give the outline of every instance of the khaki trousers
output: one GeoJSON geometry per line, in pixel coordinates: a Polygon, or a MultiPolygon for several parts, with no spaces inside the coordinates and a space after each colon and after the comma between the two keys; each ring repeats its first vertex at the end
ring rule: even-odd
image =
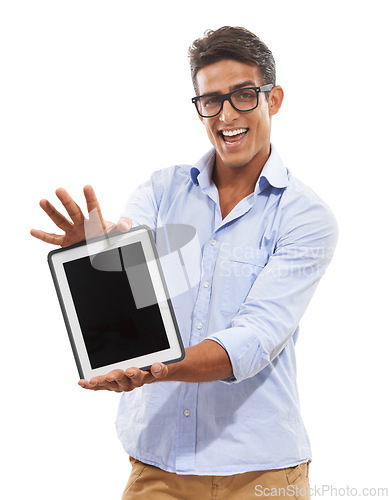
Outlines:
{"type": "Polygon", "coordinates": [[[227,500],[272,499],[291,499],[306,500],[310,499],[308,474],[309,464],[305,463],[297,466],[283,469],[276,469],[243,473],[230,476],[212,476],[180,475],[162,470],[154,466],[146,464],[130,457],[132,468],[131,474],[121,500],[227,500]]]}

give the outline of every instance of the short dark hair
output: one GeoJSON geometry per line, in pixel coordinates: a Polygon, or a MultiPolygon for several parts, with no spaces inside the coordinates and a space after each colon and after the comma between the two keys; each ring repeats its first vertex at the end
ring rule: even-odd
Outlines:
{"type": "MultiPolygon", "coordinates": [[[[203,37],[196,39],[189,48],[189,55],[192,80],[196,94],[198,95],[198,88],[196,78],[197,73],[201,68],[224,59],[230,59],[249,64],[257,65],[264,84],[271,84],[275,85],[276,73],[275,61],[272,53],[264,42],[255,35],[245,28],[239,27],[224,26],[215,31],[209,30],[205,32],[203,37]]],[[[266,92],[267,98],[269,93],[266,92]]]]}

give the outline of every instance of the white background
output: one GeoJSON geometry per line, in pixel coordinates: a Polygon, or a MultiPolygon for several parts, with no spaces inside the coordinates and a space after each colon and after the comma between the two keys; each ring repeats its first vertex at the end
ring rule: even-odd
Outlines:
{"type": "Polygon", "coordinates": [[[273,124],[273,141],[292,173],[315,190],[332,208],[339,222],[340,237],[336,255],[302,321],[297,351],[302,412],[312,443],[314,459],[311,469],[311,485],[342,488],[389,487],[387,472],[388,327],[387,323],[388,175],[387,140],[388,126],[387,18],[385,1],[247,1],[145,2],[86,0],[8,0],[0,3],[0,135],[2,240],[1,359],[2,384],[1,447],[3,460],[0,496],[8,500],[21,498],[95,500],[119,499],[131,467],[116,437],[114,423],[119,394],[87,392],[78,387],[76,368],[46,260],[50,247],[28,235],[32,226],[54,232],[54,226],[37,204],[42,197],[59,204],[53,191],[63,185],[84,209],[82,185],[92,183],[107,219],[116,221],[129,193],[155,170],[177,163],[193,163],[210,147],[189,97],[193,95],[187,58],[187,46],[207,29],[228,25],[246,26],[267,42],[277,60],[278,82],[285,89],[285,101],[273,124]]]}

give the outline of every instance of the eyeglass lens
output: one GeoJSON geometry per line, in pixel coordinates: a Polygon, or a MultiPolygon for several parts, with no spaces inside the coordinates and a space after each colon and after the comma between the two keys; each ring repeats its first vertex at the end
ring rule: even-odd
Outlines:
{"type": "MultiPolygon", "coordinates": [[[[258,94],[255,90],[249,89],[241,89],[231,93],[231,99],[233,104],[238,111],[248,111],[254,109],[258,104],[258,94]]],[[[215,95],[213,96],[205,96],[200,98],[197,103],[200,113],[205,116],[210,116],[218,114],[221,110],[225,97],[221,95],[215,95]]]]}

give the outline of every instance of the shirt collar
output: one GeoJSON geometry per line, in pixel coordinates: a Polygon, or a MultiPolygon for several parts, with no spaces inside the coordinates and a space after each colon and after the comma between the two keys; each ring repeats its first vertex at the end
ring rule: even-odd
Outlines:
{"type": "MultiPolygon", "coordinates": [[[[281,159],[278,153],[273,145],[271,145],[271,152],[269,157],[264,166],[256,184],[254,193],[259,194],[268,184],[276,188],[283,188],[289,185],[288,171],[281,159]]],[[[195,185],[200,185],[201,188],[205,188],[209,186],[213,183],[212,178],[212,172],[216,153],[214,148],[212,148],[191,168],[190,173],[192,181],[195,185]]]]}
{"type": "Polygon", "coordinates": [[[200,185],[201,189],[210,186],[212,183],[212,174],[215,158],[216,150],[213,148],[205,154],[190,170],[191,179],[195,185],[200,185]]]}
{"type": "Polygon", "coordinates": [[[278,153],[275,147],[271,143],[271,151],[270,155],[263,168],[256,184],[255,193],[263,190],[267,183],[276,188],[286,188],[289,184],[289,180],[288,171],[278,153]]]}

